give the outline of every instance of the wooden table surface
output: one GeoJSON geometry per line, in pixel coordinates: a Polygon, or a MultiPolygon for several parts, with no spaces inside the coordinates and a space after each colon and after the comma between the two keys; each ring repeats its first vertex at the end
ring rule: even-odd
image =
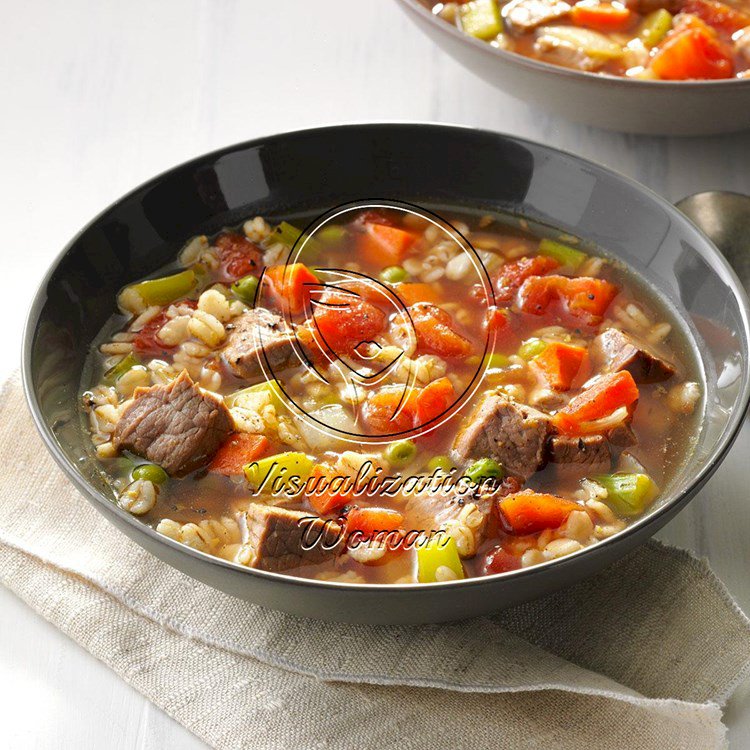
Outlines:
{"type": "MultiPolygon", "coordinates": [[[[0,87],[4,103],[0,127],[0,203],[6,236],[2,250],[0,310],[7,342],[0,363],[2,377],[17,367],[23,318],[40,276],[64,244],[84,223],[121,194],[160,171],[203,152],[260,135],[340,121],[413,120],[459,123],[509,132],[572,151],[640,180],[672,201],[708,188],[750,192],[750,134],[687,139],[639,137],[601,131],[557,120],[495,90],[459,66],[423,37],[391,0],[244,0],[132,0],[126,4],[109,0],[37,0],[31,4],[2,0],[4,34],[0,52],[0,87]]],[[[6,748],[107,748],[111,750],[206,747],[8,592],[0,588],[0,698],[3,744],[6,748]]],[[[750,612],[750,521],[748,483],[750,428],[747,422],[730,456],[702,494],[661,533],[661,538],[706,556],[742,607],[750,612]]],[[[725,711],[732,749],[750,747],[750,686],[743,685],[725,711]]]]}

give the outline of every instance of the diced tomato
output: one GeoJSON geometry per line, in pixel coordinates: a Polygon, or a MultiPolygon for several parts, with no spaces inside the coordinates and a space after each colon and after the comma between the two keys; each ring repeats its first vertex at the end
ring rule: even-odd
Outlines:
{"type": "Polygon", "coordinates": [[[559,527],[573,510],[581,510],[581,506],[574,502],[551,494],[541,493],[526,490],[506,497],[500,500],[498,504],[502,521],[509,533],[521,535],[537,533],[546,529],[559,527]]]}
{"type": "Polygon", "coordinates": [[[599,321],[618,292],[618,288],[614,284],[602,279],[587,277],[572,278],[563,276],[553,275],[543,277],[533,276],[525,280],[518,292],[518,303],[521,310],[530,314],[539,315],[544,314],[552,301],[559,300],[563,302],[566,310],[574,316],[579,317],[589,324],[593,324],[599,321]]]}
{"type": "Polygon", "coordinates": [[[326,464],[316,464],[313,468],[310,475],[310,494],[308,494],[308,500],[313,509],[319,514],[324,515],[338,511],[350,501],[354,490],[352,478],[343,476],[340,471],[326,464]]]}
{"type": "Polygon", "coordinates": [[[362,508],[354,506],[345,515],[345,526],[347,534],[359,530],[366,538],[377,532],[386,532],[399,530],[404,520],[404,516],[399,511],[380,507],[368,507],[362,508]]]}
{"type": "Polygon", "coordinates": [[[652,58],[648,68],[662,80],[698,80],[731,78],[734,74],[734,65],[730,48],[718,38],[713,30],[707,27],[703,28],[693,24],[683,30],[669,34],[652,58]]]}
{"type": "Polygon", "coordinates": [[[258,247],[242,235],[235,233],[223,233],[214,242],[214,246],[219,249],[220,261],[220,282],[231,282],[248,275],[259,276],[262,268],[262,252],[258,247]]]}
{"type": "Polygon", "coordinates": [[[390,434],[408,431],[413,428],[416,409],[414,392],[406,394],[400,389],[382,390],[369,396],[362,408],[362,415],[365,422],[373,431],[379,434],[390,434]]]}
{"type": "Polygon", "coordinates": [[[472,343],[453,329],[453,320],[447,312],[434,305],[426,303],[420,303],[409,308],[416,335],[418,347],[444,357],[452,358],[469,356],[473,348],[472,343]]]}
{"type": "Polygon", "coordinates": [[[532,367],[537,370],[552,389],[562,391],[569,390],[582,369],[588,369],[584,366],[588,361],[588,353],[586,348],[559,342],[550,342],[531,362],[532,367]]]}
{"type": "Polygon", "coordinates": [[[622,371],[600,377],[588,388],[574,398],[564,407],[553,416],[553,424],[562,432],[569,434],[577,434],[580,429],[581,423],[594,421],[609,416],[617,409],[623,407],[630,407],[637,402],[639,395],[638,387],[629,371],[622,371]]]}
{"type": "Polygon", "coordinates": [[[513,327],[512,320],[512,314],[508,309],[495,306],[489,306],[485,314],[485,320],[484,325],[489,332],[494,335],[494,347],[499,350],[515,349],[519,345],[520,339],[513,327]]]}
{"type": "Polygon", "coordinates": [[[321,294],[313,296],[314,309],[313,314],[313,324],[326,346],[339,355],[349,353],[362,342],[371,340],[384,330],[388,318],[382,310],[355,293],[326,287],[321,294]]]}
{"type": "Polygon", "coordinates": [[[399,228],[380,223],[365,223],[364,231],[360,236],[358,246],[359,252],[366,261],[380,268],[400,264],[413,244],[417,241],[418,235],[399,228]]]}
{"type": "Polygon", "coordinates": [[[521,568],[521,561],[519,556],[512,554],[504,549],[503,546],[498,546],[486,555],[484,563],[484,574],[489,575],[507,572],[521,568]]]}
{"type": "Polygon", "coordinates": [[[300,313],[306,308],[306,304],[310,297],[311,289],[321,286],[316,276],[302,262],[293,264],[272,266],[266,268],[263,278],[274,303],[279,307],[288,309],[292,314],[300,313]]]}
{"type": "Polygon", "coordinates": [[[571,10],[571,19],[573,24],[601,31],[621,31],[626,29],[634,22],[635,14],[623,4],[615,2],[599,2],[599,0],[580,0],[571,10]]]}
{"type": "Polygon", "coordinates": [[[245,433],[234,433],[225,441],[216,453],[208,468],[209,471],[229,476],[242,474],[244,465],[252,462],[263,456],[268,451],[270,444],[269,439],[262,435],[245,433]]]}
{"type": "MultiPolygon", "coordinates": [[[[176,348],[173,346],[169,346],[163,343],[157,334],[169,319],[167,316],[166,311],[162,311],[154,317],[137,333],[133,342],[133,346],[136,353],[143,355],[154,357],[163,356],[168,356],[176,348]]],[[[172,303],[176,305],[183,305],[195,310],[197,303],[193,300],[182,300],[172,303]]]]}
{"type": "Polygon", "coordinates": [[[447,377],[443,377],[432,382],[417,392],[415,400],[416,408],[416,426],[426,424],[444,414],[455,401],[455,393],[453,385],[447,377]]]}
{"type": "Polygon", "coordinates": [[[750,14],[716,0],[685,0],[680,9],[681,13],[694,15],[713,28],[730,35],[741,29],[750,25],[750,14]]]}
{"type": "Polygon", "coordinates": [[[531,257],[523,257],[517,260],[504,264],[499,270],[495,281],[496,295],[498,302],[508,303],[514,299],[516,292],[526,279],[535,276],[542,276],[559,267],[559,262],[551,257],[543,256],[535,256],[531,257]]]}
{"type": "Polygon", "coordinates": [[[439,295],[433,284],[412,282],[406,282],[396,285],[395,292],[406,308],[407,307],[422,302],[426,302],[436,304],[442,300],[439,295]]]}

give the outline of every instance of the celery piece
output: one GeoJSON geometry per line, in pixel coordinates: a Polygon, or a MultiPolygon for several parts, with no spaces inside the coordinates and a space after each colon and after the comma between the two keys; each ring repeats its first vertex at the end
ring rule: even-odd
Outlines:
{"type": "Polygon", "coordinates": [[[664,8],[660,8],[647,15],[643,20],[637,32],[638,37],[647,48],[651,48],[660,43],[672,28],[673,18],[672,14],[664,8]]]}
{"type": "Polygon", "coordinates": [[[104,375],[105,382],[109,384],[114,384],[117,380],[134,366],[139,364],[139,359],[131,352],[112,367],[107,370],[104,375]]]}
{"type": "Polygon", "coordinates": [[[283,407],[284,403],[283,393],[277,381],[275,380],[269,380],[264,382],[242,389],[226,396],[224,400],[225,404],[228,408],[238,407],[253,408],[263,405],[257,403],[257,397],[262,396],[267,393],[270,395],[270,402],[278,411],[283,407]]]}
{"type": "Polygon", "coordinates": [[[312,257],[320,251],[320,244],[308,236],[303,236],[301,231],[287,222],[281,222],[272,231],[266,241],[266,245],[270,245],[276,243],[280,243],[292,249],[299,240],[298,251],[302,244],[300,239],[304,241],[305,257],[312,257]]]}
{"type": "Polygon", "coordinates": [[[485,40],[491,39],[502,32],[502,20],[497,0],[474,0],[459,7],[459,16],[462,30],[468,35],[485,40]]]}
{"type": "Polygon", "coordinates": [[[342,241],[347,236],[347,231],[345,227],[335,224],[329,224],[315,232],[315,238],[325,243],[334,244],[342,241]]]}
{"type": "Polygon", "coordinates": [[[310,474],[314,465],[314,461],[304,453],[298,452],[286,452],[259,459],[260,460],[244,465],[243,470],[246,479],[256,490],[262,486],[265,491],[272,492],[274,489],[284,491],[291,477],[298,477],[300,482],[304,482],[310,474]],[[280,478],[284,479],[275,488],[274,484],[280,478]]]}
{"type": "Polygon", "coordinates": [[[248,275],[239,279],[232,284],[231,288],[234,294],[243,302],[249,305],[254,305],[259,282],[257,277],[253,275],[248,275]]]}
{"type": "Polygon", "coordinates": [[[176,274],[160,278],[147,280],[134,284],[131,288],[138,294],[146,305],[166,305],[188,294],[196,284],[196,275],[194,271],[189,269],[176,274]]]}
{"type": "Polygon", "coordinates": [[[636,516],[642,513],[658,495],[659,489],[655,482],[646,474],[638,473],[631,474],[625,473],[617,473],[613,474],[596,476],[592,479],[607,490],[607,497],[606,502],[619,516],[636,516]]]}
{"type": "Polygon", "coordinates": [[[593,59],[599,61],[611,60],[621,57],[623,53],[623,47],[610,39],[607,35],[588,29],[572,26],[545,26],[538,32],[547,40],[557,45],[576,48],[593,59]]]}
{"type": "Polygon", "coordinates": [[[495,370],[502,369],[510,365],[510,360],[508,356],[500,353],[491,353],[484,356],[484,364],[487,370],[495,370]]]}
{"type": "Polygon", "coordinates": [[[416,549],[417,555],[418,581],[422,583],[438,582],[437,576],[439,568],[448,568],[440,575],[440,580],[463,579],[465,576],[458,552],[457,546],[454,538],[444,533],[439,533],[432,536],[427,540],[417,545],[416,549]]]}
{"type": "Polygon", "coordinates": [[[574,271],[580,266],[587,257],[585,253],[569,246],[546,238],[540,241],[538,251],[540,255],[546,256],[558,261],[561,265],[569,268],[574,271]]]}
{"type": "Polygon", "coordinates": [[[547,343],[538,338],[530,338],[523,342],[519,348],[518,352],[518,356],[527,361],[529,361],[541,353],[546,348],[547,343]]]}

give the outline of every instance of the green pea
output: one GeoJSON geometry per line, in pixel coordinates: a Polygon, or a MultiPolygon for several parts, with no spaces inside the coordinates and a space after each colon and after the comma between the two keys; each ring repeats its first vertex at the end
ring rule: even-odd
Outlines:
{"type": "Polygon", "coordinates": [[[471,481],[478,484],[483,480],[489,478],[495,478],[502,479],[505,474],[503,467],[499,463],[492,459],[488,458],[484,458],[476,461],[464,471],[464,475],[471,481]]]}
{"type": "Polygon", "coordinates": [[[408,278],[408,274],[404,268],[400,266],[389,266],[382,270],[379,276],[381,280],[387,283],[394,284],[403,282],[408,278]]]}
{"type": "Polygon", "coordinates": [[[145,480],[153,482],[155,484],[162,484],[168,480],[168,475],[161,467],[155,464],[142,464],[135,467],[132,472],[131,476],[133,480],[145,480]]]}
{"type": "Polygon", "coordinates": [[[232,290],[237,297],[243,302],[249,305],[253,305],[255,301],[255,297],[258,286],[258,278],[252,275],[248,275],[236,281],[232,285],[232,290]]]}
{"type": "Polygon", "coordinates": [[[436,456],[430,459],[427,464],[427,468],[430,473],[431,474],[439,470],[448,473],[455,466],[448,456],[440,455],[441,456],[436,456]]]}
{"type": "Polygon", "coordinates": [[[342,225],[331,224],[324,227],[315,233],[315,238],[325,243],[334,244],[342,241],[347,236],[347,230],[342,225]]]}
{"type": "Polygon", "coordinates": [[[490,370],[501,369],[507,367],[510,363],[509,357],[500,353],[493,353],[485,356],[484,361],[487,369],[490,370]]]}
{"type": "Polygon", "coordinates": [[[547,343],[538,338],[530,338],[522,343],[518,351],[518,355],[524,360],[529,361],[541,353],[546,348],[547,343]]]}
{"type": "Polygon", "coordinates": [[[412,440],[400,440],[389,444],[385,450],[384,455],[387,461],[393,466],[398,467],[402,467],[410,463],[416,455],[417,451],[417,446],[412,440]]]}

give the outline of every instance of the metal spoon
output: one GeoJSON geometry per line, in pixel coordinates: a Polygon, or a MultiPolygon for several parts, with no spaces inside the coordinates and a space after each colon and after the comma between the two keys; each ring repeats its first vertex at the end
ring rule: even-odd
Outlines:
{"type": "Polygon", "coordinates": [[[750,293],[750,196],[724,191],[709,191],[688,196],[676,203],[676,207],[700,228],[717,246],[733,268],[746,290],[750,293]]]}

